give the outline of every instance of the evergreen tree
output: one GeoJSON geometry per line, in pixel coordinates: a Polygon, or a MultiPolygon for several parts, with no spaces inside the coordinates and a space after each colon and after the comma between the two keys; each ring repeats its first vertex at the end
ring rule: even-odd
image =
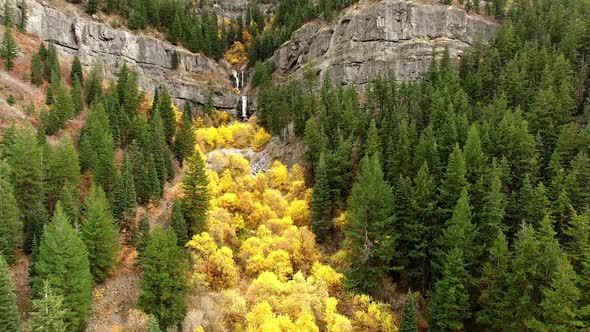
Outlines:
{"type": "Polygon", "coordinates": [[[469,184],[466,178],[467,171],[464,157],[458,145],[456,145],[450,155],[444,177],[439,188],[440,193],[438,198],[439,204],[442,210],[441,214],[445,219],[450,217],[452,210],[460,196],[463,189],[469,189],[469,184]]]}
{"type": "Polygon", "coordinates": [[[99,101],[101,98],[103,93],[102,88],[103,81],[102,70],[101,66],[95,65],[91,70],[88,79],[86,83],[86,101],[87,105],[91,106],[95,102],[99,101]]]}
{"type": "Polygon", "coordinates": [[[580,291],[577,286],[577,281],[578,277],[566,257],[562,256],[559,261],[555,271],[553,272],[551,282],[549,286],[543,289],[543,299],[540,305],[542,309],[542,320],[534,319],[527,324],[530,328],[540,331],[573,331],[579,329],[583,329],[589,327],[588,323],[583,321],[580,315],[579,303],[581,295],[580,291]]]}
{"type": "Polygon", "coordinates": [[[113,212],[114,216],[119,222],[120,226],[128,226],[129,223],[135,220],[135,211],[137,207],[136,193],[133,175],[133,168],[128,155],[125,155],[122,168],[121,173],[118,177],[114,192],[113,207],[113,212]]]}
{"type": "Polygon", "coordinates": [[[158,321],[160,326],[164,329],[178,325],[183,318],[187,307],[184,297],[188,287],[185,275],[187,268],[182,249],[177,246],[177,238],[172,230],[164,230],[158,226],[151,232],[148,243],[142,258],[142,269],[141,292],[139,300],[139,307],[148,314],[152,314],[158,321]]]}
{"type": "Polygon", "coordinates": [[[44,73],[45,77],[49,82],[53,82],[60,81],[62,77],[61,76],[61,71],[59,63],[59,59],[57,53],[57,51],[54,44],[50,43],[48,48],[46,50],[43,43],[39,51],[40,54],[43,54],[42,59],[44,59],[44,73]]]}
{"type": "Polygon", "coordinates": [[[58,203],[51,221],[45,228],[39,247],[38,257],[34,267],[34,276],[32,290],[35,297],[41,297],[44,293],[45,279],[54,287],[56,294],[63,296],[64,307],[67,311],[65,317],[67,331],[80,331],[84,329],[85,323],[90,316],[92,291],[91,287],[92,281],[87,252],[83,242],[71,225],[60,204],[58,203]]]}
{"type": "Polygon", "coordinates": [[[82,86],[84,82],[84,80],[83,71],[79,57],[76,55],[72,63],[70,74],[70,78],[73,83],[74,83],[77,79],[82,86]]]}
{"type": "Polygon", "coordinates": [[[23,224],[21,218],[21,213],[18,207],[14,192],[13,186],[10,182],[10,167],[4,160],[0,164],[0,256],[3,256],[10,265],[16,261],[16,251],[22,246],[23,238],[22,239],[23,224]]]}
{"type": "Polygon", "coordinates": [[[406,227],[412,230],[409,241],[408,247],[412,248],[409,253],[410,263],[406,268],[410,279],[418,281],[417,277],[421,277],[421,286],[425,287],[427,283],[428,273],[429,261],[432,256],[433,246],[429,245],[438,238],[441,227],[438,223],[436,209],[436,187],[429,170],[428,165],[425,161],[416,176],[412,198],[412,205],[414,213],[414,217],[406,227]]]}
{"type": "Polygon", "coordinates": [[[73,82],[73,83],[71,91],[71,96],[74,109],[74,115],[77,115],[81,113],[84,109],[84,103],[82,87],[81,83],[78,79],[77,77],[76,77],[73,82]]]}
{"type": "Polygon", "coordinates": [[[332,226],[331,211],[331,206],[330,187],[328,182],[326,164],[324,156],[321,155],[314,174],[314,185],[312,205],[312,229],[316,235],[316,236],[319,241],[324,241],[332,226]]]}
{"type": "Polygon", "coordinates": [[[63,303],[63,297],[55,293],[49,282],[45,281],[40,296],[32,301],[33,311],[31,314],[32,317],[31,328],[32,332],[44,332],[48,331],[63,332],[67,332],[65,317],[66,319],[66,310],[63,303]]]}
{"type": "Polygon", "coordinates": [[[171,221],[171,226],[175,233],[177,238],[177,243],[179,247],[184,247],[189,240],[188,235],[188,228],[182,213],[182,204],[180,200],[175,200],[173,207],[171,221]]]}
{"type": "Polygon", "coordinates": [[[75,229],[78,229],[80,223],[79,198],[79,194],[75,186],[71,185],[69,182],[65,182],[59,197],[59,201],[65,213],[68,217],[72,224],[75,229]]]}
{"type": "Polygon", "coordinates": [[[454,248],[444,256],[441,272],[442,276],[435,284],[432,299],[430,318],[431,327],[433,331],[455,331],[464,329],[464,320],[470,317],[469,306],[469,295],[467,283],[470,277],[466,270],[462,252],[460,248],[454,248]]]}
{"type": "Polygon", "coordinates": [[[158,109],[162,120],[164,133],[166,142],[171,143],[173,138],[175,134],[176,124],[174,112],[172,106],[173,106],[171,97],[166,87],[160,93],[158,103],[158,109]]]}
{"type": "Polygon", "coordinates": [[[51,155],[46,157],[47,161],[47,178],[46,183],[47,199],[49,204],[51,210],[60,196],[66,183],[75,188],[81,182],[79,160],[71,136],[65,134],[60,140],[58,145],[52,150],[51,155]]]}
{"type": "Polygon", "coordinates": [[[367,134],[367,139],[365,147],[365,156],[369,156],[378,155],[380,159],[382,152],[382,147],[378,129],[377,129],[375,120],[372,120],[369,127],[367,134]]]}
{"type": "Polygon", "coordinates": [[[508,285],[507,280],[510,267],[510,255],[507,240],[503,233],[499,232],[489,250],[489,255],[487,260],[482,269],[482,276],[480,283],[482,290],[479,300],[483,308],[478,314],[477,320],[479,324],[489,328],[494,331],[501,331],[507,328],[506,324],[509,320],[512,309],[510,302],[506,300],[506,294],[508,285]]]}
{"type": "Polygon", "coordinates": [[[34,85],[39,86],[44,83],[43,82],[43,67],[41,58],[39,54],[37,53],[36,53],[32,56],[31,61],[31,81],[34,85]]]}
{"type": "Polygon", "coordinates": [[[14,66],[14,60],[16,59],[18,51],[18,46],[12,34],[11,29],[7,27],[4,33],[2,42],[0,45],[0,56],[4,61],[4,65],[6,70],[12,70],[14,66]]]}
{"type": "Polygon", "coordinates": [[[346,239],[352,254],[351,265],[347,273],[348,286],[363,291],[373,291],[380,280],[391,267],[390,263],[395,253],[395,249],[398,236],[394,228],[395,220],[392,190],[389,185],[385,182],[378,155],[374,154],[364,157],[361,163],[359,174],[353,186],[349,201],[347,217],[348,221],[345,228],[346,239]]]}
{"type": "Polygon", "coordinates": [[[24,127],[15,133],[14,140],[7,150],[7,156],[6,160],[10,167],[11,171],[11,180],[14,190],[14,196],[17,200],[20,210],[24,217],[25,227],[25,244],[27,249],[31,249],[31,242],[34,233],[39,235],[42,228],[37,222],[44,223],[44,221],[37,218],[44,216],[41,212],[45,197],[43,156],[43,152],[41,148],[37,143],[36,135],[31,127],[24,127]]]}
{"type": "Polygon", "coordinates": [[[481,240],[480,243],[488,247],[492,244],[499,232],[505,231],[506,228],[503,222],[505,213],[505,198],[502,191],[501,174],[499,168],[494,159],[494,161],[489,171],[489,181],[486,195],[483,200],[483,207],[480,219],[480,223],[479,227],[481,240]]]}
{"type": "Polygon", "coordinates": [[[195,137],[192,124],[192,112],[188,102],[185,105],[185,106],[181,124],[176,134],[174,145],[174,153],[176,158],[182,166],[184,160],[192,155],[194,151],[195,143],[195,137]]]}
{"type": "Polygon", "coordinates": [[[117,265],[117,256],[119,247],[118,238],[118,228],[112,215],[109,203],[105,193],[99,186],[93,185],[88,196],[84,202],[83,219],[81,230],[81,236],[87,249],[91,272],[97,282],[101,282],[105,280],[108,274],[117,265]]]}
{"type": "Polygon", "coordinates": [[[99,103],[93,105],[87,121],[81,133],[80,146],[80,162],[82,170],[90,170],[96,183],[103,187],[106,192],[111,192],[115,184],[116,178],[116,169],[114,165],[114,145],[113,138],[109,129],[109,122],[103,105],[99,103]]]}
{"type": "Polygon", "coordinates": [[[10,28],[14,25],[14,11],[11,0],[7,0],[4,4],[3,13],[3,18],[5,27],[10,28]]]}
{"type": "Polygon", "coordinates": [[[401,332],[417,332],[418,330],[416,312],[416,306],[415,302],[414,297],[410,292],[406,297],[404,303],[403,314],[401,322],[398,331],[401,332]]]}
{"type": "Polygon", "coordinates": [[[147,175],[147,182],[150,194],[148,200],[151,198],[157,200],[162,196],[163,192],[160,180],[159,180],[155,163],[153,156],[150,154],[149,158],[147,175]]]}
{"type": "Polygon", "coordinates": [[[52,102],[47,125],[46,128],[46,133],[50,135],[55,134],[59,129],[63,128],[67,121],[71,119],[75,112],[74,105],[71,96],[66,87],[62,82],[57,83],[58,89],[53,91],[55,93],[54,98],[52,102]]]}
{"type": "Polygon", "coordinates": [[[8,266],[3,256],[0,253],[0,326],[2,326],[3,331],[10,332],[21,332],[21,322],[16,301],[17,300],[15,290],[8,272],[8,266]]]}
{"type": "Polygon", "coordinates": [[[188,163],[184,172],[182,183],[182,188],[184,195],[182,205],[186,222],[191,228],[191,234],[197,234],[204,225],[209,205],[208,179],[206,173],[206,166],[205,162],[201,156],[200,151],[196,150],[191,157],[187,161],[188,163]]]}
{"type": "Polygon", "coordinates": [[[463,263],[466,268],[470,268],[475,262],[478,257],[480,252],[479,248],[475,242],[478,232],[477,228],[472,222],[472,209],[467,189],[463,189],[455,207],[451,219],[447,221],[438,245],[438,255],[443,260],[447,253],[453,248],[457,248],[461,250],[463,263]]]}
{"type": "Polygon", "coordinates": [[[144,213],[141,218],[138,230],[138,233],[136,237],[135,245],[139,254],[140,260],[143,255],[149,241],[150,234],[150,230],[149,217],[147,213],[144,213]]]}

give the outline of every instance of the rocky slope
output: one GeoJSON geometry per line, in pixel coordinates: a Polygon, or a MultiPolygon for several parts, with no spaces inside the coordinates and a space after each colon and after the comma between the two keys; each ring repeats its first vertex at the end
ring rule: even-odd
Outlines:
{"type": "Polygon", "coordinates": [[[387,73],[393,70],[398,78],[402,80],[416,79],[425,73],[431,60],[433,48],[440,52],[447,46],[453,59],[458,59],[465,48],[473,44],[478,37],[485,41],[492,37],[499,25],[478,16],[468,14],[462,9],[434,4],[425,4],[414,1],[392,0],[362,0],[357,4],[345,10],[334,23],[328,23],[317,20],[308,23],[294,33],[291,40],[282,45],[273,57],[280,73],[297,78],[301,78],[305,64],[313,60],[317,71],[323,76],[327,71],[336,83],[344,85],[352,83],[361,86],[377,75],[387,73]]]}
{"type": "MultiPolygon", "coordinates": [[[[95,63],[101,63],[106,75],[113,77],[124,63],[132,64],[140,74],[140,87],[148,92],[158,86],[167,85],[176,102],[182,103],[187,100],[194,100],[201,104],[206,103],[210,88],[213,92],[213,102],[216,107],[224,109],[232,109],[237,106],[238,96],[231,92],[233,87],[229,72],[225,66],[200,54],[195,54],[149,36],[135,34],[123,29],[115,29],[107,25],[79,15],[74,11],[69,12],[53,7],[46,2],[34,0],[24,0],[28,8],[28,17],[27,32],[37,36],[43,40],[54,44],[62,55],[78,55],[83,65],[90,66],[95,63]],[[177,69],[173,69],[172,58],[174,53],[178,54],[180,62],[177,69]]],[[[4,1],[0,1],[2,7],[4,1]]]]}

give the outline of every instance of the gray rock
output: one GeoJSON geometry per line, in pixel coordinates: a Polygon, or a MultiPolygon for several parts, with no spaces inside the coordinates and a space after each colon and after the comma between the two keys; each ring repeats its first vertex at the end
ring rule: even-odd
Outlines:
{"type": "MultiPolygon", "coordinates": [[[[78,55],[83,66],[88,67],[100,62],[107,77],[113,78],[125,62],[140,73],[139,85],[145,91],[151,91],[157,86],[167,85],[175,102],[182,104],[187,100],[194,100],[201,104],[205,104],[211,87],[214,106],[224,109],[234,109],[238,103],[238,96],[232,92],[232,83],[227,67],[200,54],[196,54],[149,36],[135,34],[123,29],[114,29],[107,25],[52,7],[45,3],[34,0],[24,0],[27,4],[29,18],[26,31],[46,41],[55,44],[58,52],[68,56],[78,55]],[[172,67],[172,57],[175,52],[179,55],[179,67],[175,71],[172,67]]],[[[1,7],[5,0],[0,0],[1,7]]]]}
{"type": "Polygon", "coordinates": [[[483,41],[489,40],[500,26],[475,15],[468,14],[462,9],[435,4],[433,5],[400,0],[362,0],[357,4],[347,9],[332,23],[315,20],[306,24],[292,35],[292,39],[284,44],[275,53],[273,58],[282,77],[288,77],[298,79],[302,77],[305,65],[313,61],[315,68],[322,78],[329,72],[332,79],[336,84],[344,85],[353,84],[362,87],[377,75],[384,75],[393,70],[399,80],[411,80],[421,77],[426,71],[431,61],[433,49],[440,53],[447,47],[453,59],[457,62],[465,48],[471,45],[479,38],[483,41]]]}

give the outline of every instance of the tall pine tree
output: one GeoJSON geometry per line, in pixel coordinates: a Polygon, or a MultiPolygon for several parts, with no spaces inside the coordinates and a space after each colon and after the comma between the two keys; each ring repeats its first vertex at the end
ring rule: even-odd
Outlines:
{"type": "Polygon", "coordinates": [[[20,315],[17,306],[15,289],[9,276],[8,266],[3,256],[0,253],[0,325],[3,331],[10,332],[21,332],[21,324],[20,315]]]}
{"type": "Polygon", "coordinates": [[[182,181],[182,189],[184,193],[182,204],[186,221],[191,228],[191,234],[196,234],[201,230],[205,223],[207,213],[209,205],[208,179],[206,173],[206,166],[205,162],[201,156],[200,151],[196,150],[187,162],[182,181]]]}

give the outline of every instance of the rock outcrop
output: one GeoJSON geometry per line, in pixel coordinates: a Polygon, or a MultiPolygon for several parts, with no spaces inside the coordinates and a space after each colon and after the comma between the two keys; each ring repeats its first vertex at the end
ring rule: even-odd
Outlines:
{"type": "Polygon", "coordinates": [[[344,85],[355,84],[362,87],[374,77],[394,71],[399,80],[411,80],[421,77],[426,71],[431,61],[433,49],[440,53],[447,46],[453,59],[457,60],[465,48],[471,45],[479,38],[484,41],[490,39],[500,25],[475,15],[469,15],[463,9],[435,4],[425,4],[412,1],[394,0],[361,0],[358,4],[346,9],[333,24],[317,20],[307,23],[293,34],[291,40],[282,45],[273,57],[280,73],[297,79],[301,78],[306,64],[313,60],[315,69],[322,77],[328,72],[335,83],[344,85]]]}
{"type": "Polygon", "coordinates": [[[79,55],[82,65],[89,66],[99,62],[108,77],[113,77],[124,63],[131,64],[140,74],[139,85],[145,91],[151,91],[156,87],[167,85],[175,101],[181,103],[188,100],[192,100],[202,104],[206,103],[211,91],[214,106],[224,109],[234,109],[238,104],[238,96],[232,92],[232,83],[229,72],[224,66],[200,54],[196,54],[149,36],[135,34],[123,29],[117,29],[65,10],[52,7],[46,3],[35,0],[24,0],[27,5],[28,17],[27,32],[37,36],[43,40],[55,44],[58,52],[68,55],[79,55]],[[178,67],[174,69],[172,60],[175,53],[178,57],[178,67]]]}

